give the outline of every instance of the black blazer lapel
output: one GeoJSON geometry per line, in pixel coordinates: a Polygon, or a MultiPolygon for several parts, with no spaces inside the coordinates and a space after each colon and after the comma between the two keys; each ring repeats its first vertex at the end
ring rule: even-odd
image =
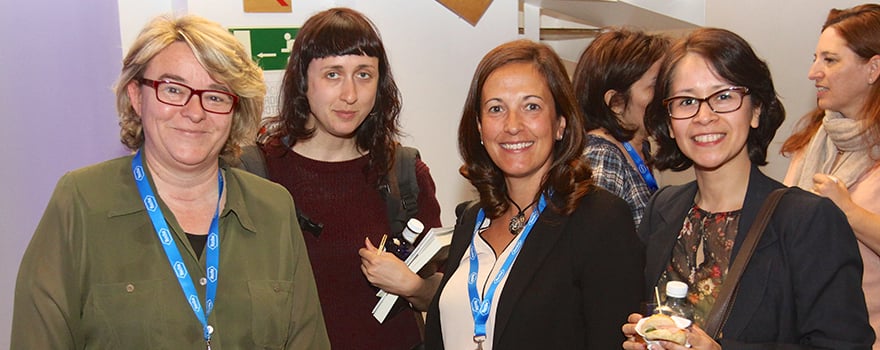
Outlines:
{"type": "Polygon", "coordinates": [[[455,271],[459,268],[460,262],[464,254],[467,250],[472,237],[477,214],[480,208],[478,204],[468,206],[456,223],[455,229],[450,247],[449,256],[444,268],[444,273],[437,291],[429,307],[426,319],[426,327],[425,342],[426,348],[433,349],[443,349],[442,336],[442,331],[439,313],[439,299],[449,279],[455,271]]]}
{"type": "Polygon", "coordinates": [[[560,238],[568,221],[568,217],[562,217],[548,206],[541,215],[524,243],[521,251],[509,273],[507,280],[501,294],[496,296],[499,300],[496,314],[494,330],[494,344],[499,344],[500,335],[504,334],[506,326],[525,290],[532,281],[536,273],[540,270],[545,259],[557,246],[557,242],[560,238]]]}
{"type": "Polygon", "coordinates": [[[474,205],[464,213],[460,221],[461,223],[456,226],[450,246],[449,256],[446,264],[444,276],[442,280],[443,287],[450,276],[458,269],[461,259],[468,249],[470,243],[473,235],[474,224],[476,226],[476,217],[480,209],[479,205],[474,205]]]}
{"type": "Polygon", "coordinates": [[[742,209],[740,220],[738,224],[738,232],[732,252],[731,264],[735,258],[749,229],[756,218],[764,201],[772,191],[783,186],[762,173],[754,164],[751,168],[748,186],[742,209]]]}
{"type": "MultiPolygon", "coordinates": [[[[731,306],[732,310],[722,331],[726,337],[738,338],[758,309],[765,291],[771,268],[766,262],[758,257],[761,253],[761,248],[773,243],[779,239],[772,227],[772,220],[757,245],[756,250],[741,278],[741,283],[748,283],[749,288],[739,288],[731,306]]],[[[735,259],[750,228],[757,216],[764,201],[773,190],[784,186],[761,173],[757,166],[752,166],[747,190],[738,226],[738,230],[734,246],[731,252],[731,264],[735,259]]]]}
{"type": "MultiPolygon", "coordinates": [[[[646,244],[648,248],[646,252],[646,297],[650,300],[654,299],[654,289],[661,274],[667,266],[671,258],[671,252],[683,225],[683,221],[693,204],[697,189],[696,181],[679,186],[666,187],[655,194],[650,203],[649,208],[653,206],[647,214],[651,215],[650,220],[657,220],[649,224],[654,227],[647,238],[646,244]]],[[[643,220],[642,225],[648,224],[643,220]]]]}

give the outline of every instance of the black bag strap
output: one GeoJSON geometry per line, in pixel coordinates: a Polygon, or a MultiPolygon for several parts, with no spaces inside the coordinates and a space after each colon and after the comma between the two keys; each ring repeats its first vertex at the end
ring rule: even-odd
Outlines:
{"type": "Polygon", "coordinates": [[[386,202],[387,212],[391,233],[395,234],[403,231],[407,221],[418,213],[418,198],[419,190],[415,168],[416,160],[420,158],[419,151],[415,148],[398,145],[395,149],[393,168],[386,178],[385,184],[381,185],[381,191],[386,202]]]}
{"type": "Polygon", "coordinates": [[[764,202],[755,220],[752,224],[733,263],[730,267],[714,304],[703,327],[704,331],[714,339],[720,339],[723,335],[721,331],[730,313],[732,304],[739,286],[740,278],[765,230],[776,207],[788,188],[780,188],[771,192],[764,202]]]}
{"type": "Polygon", "coordinates": [[[232,164],[235,166],[242,169],[264,178],[268,178],[268,174],[266,162],[263,153],[258,146],[253,144],[251,145],[246,145],[241,147],[242,152],[238,159],[238,164],[232,164]]]}

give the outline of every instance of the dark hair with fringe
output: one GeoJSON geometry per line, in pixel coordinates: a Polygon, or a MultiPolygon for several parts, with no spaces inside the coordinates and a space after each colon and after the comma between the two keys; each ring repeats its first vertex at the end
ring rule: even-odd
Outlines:
{"type": "Polygon", "coordinates": [[[282,83],[280,103],[281,111],[278,117],[266,120],[263,124],[263,136],[260,143],[290,146],[298,141],[312,138],[316,129],[307,127],[311,112],[306,92],[308,88],[308,66],[314,60],[332,56],[361,55],[378,58],[379,78],[374,107],[355,132],[356,145],[367,152],[370,160],[365,172],[375,171],[377,181],[381,180],[392,167],[394,150],[397,144],[396,139],[399,133],[399,116],[401,105],[401,96],[393,77],[383,43],[376,27],[365,15],[349,8],[333,8],[318,13],[310,17],[297,33],[282,83]],[[286,137],[286,143],[277,141],[286,137]]]}

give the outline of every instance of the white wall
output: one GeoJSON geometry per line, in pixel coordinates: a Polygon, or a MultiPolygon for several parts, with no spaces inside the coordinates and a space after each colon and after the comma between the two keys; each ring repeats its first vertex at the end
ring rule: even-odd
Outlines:
{"type": "Polygon", "coordinates": [[[470,185],[457,171],[461,165],[457,144],[457,128],[465,98],[475,69],[482,56],[499,44],[518,38],[517,0],[495,0],[475,28],[433,0],[405,0],[393,1],[395,11],[387,11],[390,1],[358,0],[355,7],[373,18],[380,30],[389,53],[396,80],[403,94],[402,126],[407,135],[402,143],[419,147],[424,160],[429,166],[438,188],[437,196],[442,208],[442,222],[446,225],[454,224],[454,207],[459,202],[476,197],[470,185]],[[401,14],[416,14],[412,16],[401,16],[401,14]]]}
{"type": "Polygon", "coordinates": [[[807,80],[807,74],[821,29],[830,8],[846,8],[867,2],[859,0],[776,0],[770,1],[760,0],[722,1],[707,0],[707,26],[721,27],[737,33],[750,43],[758,55],[767,61],[773,76],[775,86],[786,109],[787,117],[785,122],[778,132],[768,151],[768,165],[763,169],[766,174],[780,180],[784,177],[790,160],[779,155],[779,149],[800,117],[816,106],[816,91],[812,81],[807,80]]]}

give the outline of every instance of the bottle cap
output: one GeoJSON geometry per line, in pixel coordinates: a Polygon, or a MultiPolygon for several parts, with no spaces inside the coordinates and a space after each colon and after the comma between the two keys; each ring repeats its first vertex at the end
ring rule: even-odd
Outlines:
{"type": "Polygon", "coordinates": [[[407,240],[410,243],[414,243],[419,234],[421,234],[424,229],[424,224],[415,218],[411,218],[407,223],[405,228],[402,233],[403,238],[407,240]]]}
{"type": "Polygon", "coordinates": [[[687,296],[688,289],[688,285],[686,283],[678,281],[669,281],[666,285],[666,295],[672,297],[679,298],[683,298],[687,296]]]}

